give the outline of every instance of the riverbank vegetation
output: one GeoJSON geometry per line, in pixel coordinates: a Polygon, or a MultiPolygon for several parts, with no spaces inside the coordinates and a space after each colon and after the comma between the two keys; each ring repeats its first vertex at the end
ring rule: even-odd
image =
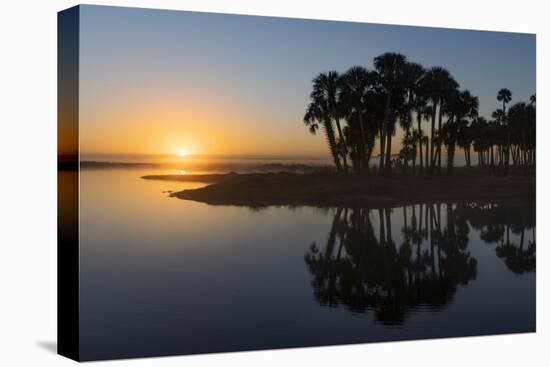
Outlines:
{"type": "MultiPolygon", "coordinates": [[[[430,176],[396,175],[372,178],[371,176],[335,174],[331,172],[303,174],[286,172],[270,173],[190,175],[154,175],[141,177],[146,179],[187,182],[203,182],[207,186],[174,192],[169,195],[182,199],[192,200],[213,205],[231,205],[255,207],[274,205],[292,206],[307,205],[320,207],[341,206],[393,206],[414,203],[438,201],[451,201],[455,202],[477,200],[519,200],[525,202],[534,202],[535,194],[535,178],[531,175],[511,174],[506,177],[502,176],[496,177],[488,170],[460,167],[453,176],[441,175],[430,176]]],[[[510,171],[521,170],[514,166],[510,171]]]]}

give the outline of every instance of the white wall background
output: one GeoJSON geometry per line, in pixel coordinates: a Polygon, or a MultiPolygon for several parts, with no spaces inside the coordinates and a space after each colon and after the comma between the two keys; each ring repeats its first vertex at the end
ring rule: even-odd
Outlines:
{"type": "MultiPolygon", "coordinates": [[[[74,1],[51,0],[31,1],[5,0],[0,3],[0,267],[0,366],[63,366],[75,363],[54,353],[56,336],[56,11],[78,4],[74,1]]],[[[316,365],[320,366],[351,365],[463,366],[467,365],[496,366],[532,366],[549,365],[549,276],[550,218],[545,216],[545,205],[550,205],[548,159],[550,155],[548,102],[550,55],[550,21],[544,1],[518,0],[511,2],[488,0],[464,0],[458,1],[424,0],[353,1],[244,0],[158,0],[92,1],[96,4],[148,7],[203,11],[372,22],[537,33],[538,120],[537,227],[537,334],[372,344],[291,350],[140,359],[93,363],[99,366],[211,366],[316,365]]]]}

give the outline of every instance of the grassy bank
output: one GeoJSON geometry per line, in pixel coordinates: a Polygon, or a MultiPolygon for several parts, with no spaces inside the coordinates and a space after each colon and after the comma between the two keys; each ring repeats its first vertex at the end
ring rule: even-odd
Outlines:
{"type": "Polygon", "coordinates": [[[342,175],[327,173],[299,174],[282,172],[278,173],[183,175],[171,175],[143,176],[144,179],[197,182],[204,182],[207,186],[171,193],[173,197],[207,203],[213,205],[232,205],[255,206],[280,205],[343,206],[376,206],[397,205],[421,202],[448,201],[493,201],[514,200],[535,202],[535,177],[523,175],[495,176],[481,171],[466,171],[461,174],[450,176],[419,176],[396,175],[388,177],[347,175],[342,175]]]}

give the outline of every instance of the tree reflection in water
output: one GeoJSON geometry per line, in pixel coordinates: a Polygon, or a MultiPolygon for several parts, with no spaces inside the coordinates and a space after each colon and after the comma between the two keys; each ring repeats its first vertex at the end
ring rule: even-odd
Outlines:
{"type": "Polygon", "coordinates": [[[479,230],[481,239],[488,243],[499,242],[495,253],[503,259],[510,270],[519,273],[534,271],[535,265],[534,210],[500,206],[495,204],[486,205],[438,203],[392,208],[336,208],[326,245],[322,249],[314,241],[305,256],[305,262],[313,278],[311,282],[316,300],[322,305],[333,306],[342,305],[355,313],[373,312],[377,321],[387,325],[402,325],[409,311],[417,309],[441,310],[450,303],[459,285],[466,285],[476,278],[478,263],[467,248],[471,229],[479,230]],[[392,234],[392,214],[396,211],[402,211],[401,243],[396,243],[392,234]],[[509,231],[520,235],[519,244],[513,243],[510,239],[509,231]],[[525,240],[527,229],[532,229],[532,240],[525,240]]]}
{"type": "Polygon", "coordinates": [[[486,243],[496,245],[495,250],[496,254],[499,258],[503,259],[508,269],[517,274],[521,274],[535,271],[536,265],[535,208],[523,205],[509,205],[487,204],[483,205],[467,204],[465,205],[460,205],[456,208],[456,212],[467,218],[472,228],[480,231],[480,238],[486,243]],[[516,241],[512,240],[511,233],[520,237],[516,241]]]}

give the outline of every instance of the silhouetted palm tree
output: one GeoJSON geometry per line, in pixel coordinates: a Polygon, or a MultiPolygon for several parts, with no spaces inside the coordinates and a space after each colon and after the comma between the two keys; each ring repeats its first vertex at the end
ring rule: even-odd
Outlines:
{"type": "Polygon", "coordinates": [[[313,79],[313,89],[311,93],[311,100],[314,101],[316,100],[324,102],[329,113],[330,119],[336,123],[338,133],[339,141],[338,145],[340,149],[343,161],[343,168],[346,173],[348,169],[347,160],[347,147],[340,122],[343,112],[338,98],[341,81],[339,74],[335,71],[330,71],[327,73],[321,73],[313,79]]]}
{"type": "Polygon", "coordinates": [[[366,130],[364,124],[364,116],[367,108],[367,94],[372,84],[373,78],[367,69],[359,66],[354,66],[341,76],[341,81],[340,100],[344,103],[347,108],[348,119],[352,121],[351,117],[356,116],[359,123],[360,142],[359,157],[361,164],[361,169],[368,171],[367,150],[366,130]]]}
{"type": "Polygon", "coordinates": [[[399,157],[401,160],[403,165],[402,170],[403,168],[403,173],[406,173],[408,168],[408,162],[415,159],[415,153],[416,141],[413,135],[408,131],[404,136],[402,140],[402,147],[399,153],[399,157]]]}
{"type": "Polygon", "coordinates": [[[472,137],[471,137],[474,150],[477,154],[478,158],[478,166],[487,166],[487,161],[486,157],[489,144],[488,136],[487,132],[489,124],[487,120],[483,117],[478,117],[472,121],[470,128],[472,137]]]}
{"type": "MultiPolygon", "coordinates": [[[[426,92],[423,88],[422,79],[425,72],[424,68],[419,64],[409,62],[406,66],[407,89],[409,94],[408,99],[412,110],[416,112],[417,129],[415,134],[413,134],[414,139],[416,142],[418,147],[420,162],[419,171],[421,175],[423,169],[422,138],[423,134],[422,127],[422,118],[425,112],[427,104],[426,92]]],[[[414,162],[413,164],[413,171],[414,169],[414,162]]]]}
{"type": "Polygon", "coordinates": [[[311,133],[315,135],[320,126],[323,127],[326,137],[331,155],[333,159],[338,172],[342,172],[342,168],[339,155],[339,151],[336,140],[334,130],[326,102],[322,100],[316,99],[309,104],[303,119],[304,123],[308,126],[311,133]]]}
{"type": "Polygon", "coordinates": [[[436,158],[438,168],[440,171],[441,163],[441,147],[442,139],[437,139],[437,145],[438,149],[437,156],[435,150],[436,136],[435,132],[436,112],[439,111],[438,127],[438,131],[440,131],[442,127],[442,120],[444,112],[443,105],[452,93],[452,92],[458,88],[458,84],[447,70],[441,67],[433,67],[425,73],[421,83],[431,103],[431,110],[432,114],[431,123],[431,133],[430,137],[431,141],[430,152],[430,163],[429,161],[430,170],[433,174],[436,163],[436,158]]]}
{"type": "Polygon", "coordinates": [[[497,95],[497,99],[498,101],[502,101],[502,110],[505,115],[506,111],[506,104],[510,102],[512,98],[512,93],[509,89],[503,88],[498,91],[497,95]]]}
{"type": "Polygon", "coordinates": [[[467,120],[462,120],[457,123],[457,145],[464,150],[465,163],[467,167],[471,167],[471,148],[473,141],[473,131],[472,124],[473,126],[473,121],[468,124],[467,120]]]}
{"type": "Polygon", "coordinates": [[[527,157],[531,142],[527,140],[535,136],[529,132],[534,128],[536,117],[536,113],[534,105],[523,102],[518,102],[510,107],[508,113],[508,122],[512,137],[511,144],[513,164],[519,164],[526,166],[528,162],[527,157]]]}
{"type": "Polygon", "coordinates": [[[392,100],[401,99],[405,91],[405,81],[407,59],[404,55],[397,53],[384,53],[374,59],[374,67],[378,74],[380,85],[385,94],[384,118],[382,124],[380,136],[380,157],[379,170],[380,174],[391,173],[391,139],[393,131],[392,123],[392,119],[396,117],[392,110],[392,100]]]}
{"type": "Polygon", "coordinates": [[[462,127],[464,131],[470,122],[469,120],[477,117],[478,109],[478,98],[471,95],[471,93],[467,90],[459,92],[457,91],[448,97],[448,101],[446,107],[449,118],[445,126],[443,138],[447,146],[447,167],[448,173],[452,173],[454,165],[455,144],[457,143],[459,129],[462,127]]]}
{"type": "Polygon", "coordinates": [[[504,168],[504,172],[507,173],[509,162],[510,156],[511,134],[510,128],[507,121],[506,108],[506,104],[510,102],[512,98],[512,93],[509,89],[503,88],[498,91],[497,96],[497,100],[502,102],[502,110],[497,110],[494,117],[498,122],[500,124],[505,127],[506,132],[505,143],[503,138],[499,147],[499,167],[501,164],[504,168]]]}

